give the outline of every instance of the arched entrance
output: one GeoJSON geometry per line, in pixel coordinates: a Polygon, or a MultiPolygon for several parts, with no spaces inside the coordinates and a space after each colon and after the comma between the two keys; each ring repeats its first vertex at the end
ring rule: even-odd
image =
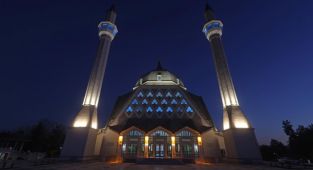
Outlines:
{"type": "Polygon", "coordinates": [[[122,149],[121,147],[122,154],[122,158],[125,160],[137,159],[138,158],[144,157],[144,132],[139,129],[135,127],[132,127],[126,130],[121,133],[122,139],[122,149]]]}
{"type": "Polygon", "coordinates": [[[132,160],[140,158],[146,158],[169,159],[177,158],[180,159],[187,159],[194,160],[199,157],[200,150],[200,146],[202,145],[200,134],[196,131],[190,128],[186,127],[174,133],[162,127],[158,127],[152,130],[145,134],[145,132],[135,127],[132,127],[122,132],[121,133],[119,139],[120,152],[122,156],[123,160],[132,160]]]}
{"type": "Polygon", "coordinates": [[[176,143],[176,156],[177,158],[190,159],[197,159],[199,156],[199,150],[200,150],[199,146],[201,138],[199,137],[199,133],[190,128],[186,127],[180,130],[175,133],[176,143]]]}
{"type": "Polygon", "coordinates": [[[151,158],[172,158],[172,150],[171,139],[172,133],[169,131],[161,127],[159,127],[151,131],[147,134],[149,139],[148,144],[148,157],[151,158]]]}

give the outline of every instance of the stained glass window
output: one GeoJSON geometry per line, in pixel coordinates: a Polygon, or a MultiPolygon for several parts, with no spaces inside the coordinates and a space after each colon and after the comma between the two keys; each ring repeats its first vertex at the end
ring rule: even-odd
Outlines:
{"type": "Polygon", "coordinates": [[[181,104],[185,105],[186,104],[187,104],[186,100],[184,99],[182,99],[181,104]]]}
{"type": "Polygon", "coordinates": [[[167,92],[166,97],[172,97],[172,94],[169,92],[167,92]]]}
{"type": "Polygon", "coordinates": [[[177,103],[177,102],[174,98],[171,102],[171,104],[176,105],[177,103]]]}
{"type": "Polygon", "coordinates": [[[187,113],[193,112],[193,110],[189,105],[186,110],[187,113]]]}
{"type": "Polygon", "coordinates": [[[132,130],[130,131],[129,131],[128,135],[131,136],[143,136],[143,133],[137,130],[132,130]]]}
{"type": "Polygon", "coordinates": [[[156,112],[163,112],[163,109],[160,107],[159,106],[156,110],[156,112]]]}
{"type": "Polygon", "coordinates": [[[131,106],[129,106],[126,111],[128,113],[133,112],[133,110],[131,106]]]}
{"type": "Polygon", "coordinates": [[[166,112],[173,112],[173,109],[170,107],[169,106],[166,110],[166,112]]]}
{"type": "Polygon", "coordinates": [[[160,98],[164,96],[160,93],[162,92],[158,92],[156,96],[156,97],[160,98]]]}
{"type": "Polygon", "coordinates": [[[142,102],[142,104],[146,105],[147,104],[148,104],[147,100],[145,98],[142,102]]]}
{"type": "Polygon", "coordinates": [[[134,105],[138,104],[138,102],[135,98],[132,102],[133,106],[134,105]]]}
{"type": "Polygon", "coordinates": [[[150,135],[152,136],[168,136],[170,135],[166,132],[162,130],[157,130],[150,135]]]}
{"type": "Polygon", "coordinates": [[[139,97],[144,97],[143,93],[141,92],[136,96],[139,97]]]}
{"type": "Polygon", "coordinates": [[[180,131],[180,132],[175,135],[177,136],[193,136],[191,132],[187,130],[184,130],[180,131]]]}
{"type": "Polygon", "coordinates": [[[146,110],[146,112],[153,112],[153,109],[149,106],[146,110]]]}
{"type": "Polygon", "coordinates": [[[155,105],[158,104],[157,100],[155,99],[154,98],[151,104],[155,105]]]}
{"type": "Polygon", "coordinates": [[[178,97],[182,97],[182,96],[178,91],[175,96],[178,97]]]}
{"type": "Polygon", "coordinates": [[[164,98],[161,102],[162,106],[163,105],[167,104],[167,102],[164,98]]]}
{"type": "Polygon", "coordinates": [[[147,97],[153,97],[153,95],[150,91],[147,95],[147,97]]]}

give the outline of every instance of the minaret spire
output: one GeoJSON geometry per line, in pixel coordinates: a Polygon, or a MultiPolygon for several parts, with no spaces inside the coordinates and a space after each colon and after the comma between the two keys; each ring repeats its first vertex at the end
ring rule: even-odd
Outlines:
{"type": "Polygon", "coordinates": [[[116,9],[115,4],[112,4],[108,11],[107,12],[106,21],[110,21],[111,23],[115,24],[116,16],[116,9]]]}
{"type": "Polygon", "coordinates": [[[212,51],[213,57],[214,62],[217,75],[220,92],[223,104],[223,127],[224,139],[227,153],[229,158],[236,159],[260,159],[260,155],[254,131],[243,112],[241,111],[232,80],[230,72],[228,66],[221,37],[222,35],[223,24],[222,21],[216,19],[212,9],[207,3],[205,10],[205,15],[206,23],[203,28],[203,32],[210,43],[212,51]],[[243,147],[249,148],[244,150],[243,147]]]}
{"type": "Polygon", "coordinates": [[[160,61],[158,61],[156,70],[164,70],[164,68],[162,66],[160,61]]]}
{"type": "Polygon", "coordinates": [[[96,57],[92,70],[85,95],[81,111],[77,115],[72,126],[77,127],[91,127],[97,129],[98,124],[97,115],[97,108],[101,91],[104,76],[110,48],[111,43],[118,31],[115,22],[117,14],[116,15],[116,10],[114,5],[112,5],[107,12],[107,17],[106,15],[105,21],[100,22],[98,26],[99,32],[99,44],[96,57]]]}
{"type": "Polygon", "coordinates": [[[214,11],[213,10],[209,5],[208,2],[205,7],[205,17],[206,21],[210,21],[215,19],[214,11]]]}

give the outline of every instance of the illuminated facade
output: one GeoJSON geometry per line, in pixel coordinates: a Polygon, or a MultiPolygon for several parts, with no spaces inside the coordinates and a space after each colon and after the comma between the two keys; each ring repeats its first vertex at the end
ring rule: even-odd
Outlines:
{"type": "Polygon", "coordinates": [[[255,135],[254,130],[251,126],[247,118],[241,110],[236,94],[228,66],[221,37],[222,35],[223,24],[222,21],[216,19],[214,15],[213,10],[207,4],[205,11],[206,24],[204,26],[202,30],[211,45],[212,54],[214,62],[217,75],[220,92],[223,105],[223,133],[227,154],[227,158],[231,159],[242,160],[259,160],[261,159],[258,146],[255,135]]]}
{"type": "Polygon", "coordinates": [[[173,74],[161,67],[160,62],[156,69],[142,76],[137,82],[132,91],[119,97],[105,128],[100,130],[99,135],[101,135],[102,145],[98,147],[101,148],[100,156],[106,160],[111,159],[113,160],[117,158],[124,161],[155,158],[170,159],[179,159],[192,161],[201,160],[215,160],[221,158],[223,149],[218,139],[223,137],[217,132],[212,120],[201,97],[190,93],[184,85],[182,81],[173,74]]]}
{"type": "Polygon", "coordinates": [[[193,94],[187,90],[182,80],[162,67],[159,62],[157,68],[140,77],[130,92],[121,96],[117,100],[113,110],[103,128],[98,128],[97,109],[107,60],[111,42],[117,33],[117,28],[115,24],[116,13],[113,7],[109,10],[107,20],[102,22],[98,25],[100,41],[96,59],[88,84],[81,110],[75,117],[72,127],[68,130],[61,157],[72,159],[89,159],[100,158],[107,161],[137,161],[149,159],[177,159],[190,162],[201,161],[216,161],[224,158],[239,160],[259,160],[260,156],[254,130],[241,110],[227,64],[221,39],[223,23],[215,18],[211,9],[207,6],[205,14],[207,21],[202,30],[211,44],[224,111],[223,124],[224,131],[218,132],[201,97],[193,94]]]}

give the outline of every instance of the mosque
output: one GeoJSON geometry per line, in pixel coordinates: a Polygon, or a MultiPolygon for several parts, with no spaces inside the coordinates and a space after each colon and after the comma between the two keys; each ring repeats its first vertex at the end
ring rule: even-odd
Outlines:
{"type": "Polygon", "coordinates": [[[104,127],[98,128],[97,108],[111,43],[118,32],[115,22],[117,14],[114,5],[109,9],[106,20],[99,23],[99,46],[96,58],[90,77],[81,110],[77,114],[71,126],[68,130],[61,155],[62,158],[79,160],[98,159],[106,161],[120,161],[124,162],[146,160],[178,160],[192,162],[200,161],[209,162],[222,160],[239,161],[256,161],[261,159],[258,145],[253,128],[245,115],[241,110],[227,64],[221,36],[223,25],[221,20],[216,19],[211,8],[207,5],[205,9],[206,22],[202,31],[210,44],[218,80],[218,83],[223,104],[223,131],[218,131],[213,122],[202,97],[188,91],[182,80],[163,67],[159,62],[156,68],[140,77],[132,89],[118,98],[107,122],[104,127]]]}

